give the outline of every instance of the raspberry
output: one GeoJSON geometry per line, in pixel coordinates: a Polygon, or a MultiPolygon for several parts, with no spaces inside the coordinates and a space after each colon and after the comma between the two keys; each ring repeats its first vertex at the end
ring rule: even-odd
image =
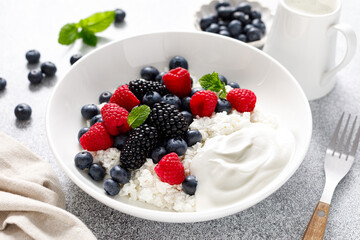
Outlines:
{"type": "Polygon", "coordinates": [[[251,112],[255,108],[256,100],[256,96],[252,91],[247,89],[235,88],[230,91],[227,95],[227,99],[235,109],[239,112],[251,112]]]}
{"type": "Polygon", "coordinates": [[[91,126],[90,128],[80,139],[80,143],[84,150],[93,151],[104,150],[112,146],[113,144],[113,139],[111,138],[102,122],[98,122],[91,126]]]}
{"type": "Polygon", "coordinates": [[[155,167],[154,169],[156,173],[162,182],[165,182],[171,185],[175,185],[180,184],[184,181],[185,177],[185,174],[183,165],[178,156],[176,153],[169,153],[163,157],[155,167]]]}
{"type": "Polygon", "coordinates": [[[163,76],[163,80],[166,87],[172,94],[176,95],[180,98],[186,97],[190,92],[191,90],[191,80],[189,72],[186,69],[179,67],[176,68],[171,70],[163,76]]]}
{"type": "Polygon", "coordinates": [[[154,91],[158,93],[162,96],[168,93],[167,89],[166,89],[165,85],[162,84],[154,81],[149,81],[142,79],[138,79],[140,80],[136,80],[130,81],[129,86],[129,90],[140,100],[142,100],[144,95],[149,92],[150,92],[154,91]]]}
{"type": "Polygon", "coordinates": [[[104,125],[107,130],[109,134],[114,136],[119,134],[122,133],[127,133],[131,129],[128,124],[127,122],[127,118],[129,114],[127,110],[114,103],[107,103],[102,107],[101,112],[102,117],[104,125]]]}
{"type": "Polygon", "coordinates": [[[198,115],[201,117],[210,117],[215,110],[217,103],[217,97],[215,93],[209,90],[204,90],[196,92],[191,98],[190,103],[191,112],[192,112],[194,116],[198,115]]]}
{"type": "Polygon", "coordinates": [[[122,85],[116,90],[110,99],[109,103],[115,103],[124,108],[128,111],[130,112],[131,111],[133,107],[138,106],[140,103],[139,99],[137,99],[135,95],[130,91],[128,86],[126,85],[122,85]]]}

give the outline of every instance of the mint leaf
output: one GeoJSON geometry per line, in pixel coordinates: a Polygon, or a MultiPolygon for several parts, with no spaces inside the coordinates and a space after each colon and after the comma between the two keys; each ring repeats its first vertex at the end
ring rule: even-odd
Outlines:
{"type": "Polygon", "coordinates": [[[221,81],[218,76],[218,73],[214,72],[211,74],[207,74],[203,76],[199,79],[200,84],[204,89],[213,91],[214,92],[218,92],[222,91],[219,96],[221,98],[226,98],[226,94],[225,84],[221,82],[221,81]]]}
{"type": "Polygon", "coordinates": [[[107,12],[102,12],[96,13],[87,18],[80,20],[79,24],[78,25],[83,28],[85,28],[85,27],[90,31],[94,33],[100,32],[103,31],[109,27],[114,20],[115,18],[115,11],[105,11],[107,12]]]}
{"type": "Polygon", "coordinates": [[[93,32],[88,30],[87,28],[83,28],[81,32],[80,33],[81,38],[82,38],[84,43],[89,45],[92,46],[96,46],[98,38],[97,40],[97,37],[93,32]]]}
{"type": "Polygon", "coordinates": [[[145,122],[147,118],[150,113],[150,107],[146,105],[141,105],[143,106],[136,107],[132,109],[128,116],[127,121],[130,127],[134,128],[138,127],[143,123],[145,122]]]}
{"type": "Polygon", "coordinates": [[[220,94],[219,93],[219,98],[226,99],[227,94],[225,93],[227,92],[222,90],[220,94]]]}
{"type": "Polygon", "coordinates": [[[63,26],[60,31],[58,41],[59,43],[65,45],[69,45],[75,41],[79,36],[78,29],[75,23],[70,23],[63,26]]]}

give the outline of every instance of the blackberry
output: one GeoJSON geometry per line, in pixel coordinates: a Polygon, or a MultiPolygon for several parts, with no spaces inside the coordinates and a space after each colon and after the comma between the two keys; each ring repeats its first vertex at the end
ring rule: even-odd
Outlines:
{"type": "Polygon", "coordinates": [[[178,109],[173,105],[165,103],[154,103],[153,107],[149,116],[150,121],[154,127],[155,126],[158,131],[163,137],[168,138],[182,137],[188,129],[188,123],[178,109]]]}
{"type": "Polygon", "coordinates": [[[158,142],[158,132],[156,128],[147,124],[143,124],[139,127],[134,129],[130,134],[128,140],[127,140],[123,149],[121,152],[120,160],[122,167],[129,169],[136,169],[141,167],[145,162],[147,157],[156,146],[158,142]]]}
{"type": "Polygon", "coordinates": [[[130,81],[129,86],[128,86],[130,91],[139,99],[143,99],[143,96],[148,92],[154,91],[159,93],[162,96],[168,93],[168,92],[166,89],[165,85],[162,84],[158,82],[153,81],[149,81],[142,79],[138,79],[140,80],[136,80],[130,81]]]}

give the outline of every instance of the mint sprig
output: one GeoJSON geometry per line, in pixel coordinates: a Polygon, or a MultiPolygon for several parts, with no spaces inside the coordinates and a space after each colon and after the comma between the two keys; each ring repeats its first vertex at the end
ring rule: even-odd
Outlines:
{"type": "Polygon", "coordinates": [[[225,84],[222,82],[218,76],[218,73],[214,72],[211,74],[207,74],[203,76],[199,79],[199,82],[202,87],[207,90],[210,90],[214,92],[219,93],[219,98],[226,98],[227,93],[225,88],[225,84]]]}
{"type": "Polygon", "coordinates": [[[106,11],[102,12],[96,13],[88,17],[89,18],[82,19],[77,23],[69,23],[63,26],[60,31],[58,41],[61,44],[66,45],[70,45],[78,39],[82,38],[84,43],[92,46],[96,46],[98,38],[95,34],[96,33],[103,31],[109,27],[115,18],[115,11],[106,11]]]}
{"type": "Polygon", "coordinates": [[[145,122],[147,118],[150,113],[150,107],[146,105],[141,105],[143,106],[136,107],[132,109],[128,116],[127,121],[127,122],[131,128],[132,127],[133,129],[140,126],[141,124],[145,122]]]}

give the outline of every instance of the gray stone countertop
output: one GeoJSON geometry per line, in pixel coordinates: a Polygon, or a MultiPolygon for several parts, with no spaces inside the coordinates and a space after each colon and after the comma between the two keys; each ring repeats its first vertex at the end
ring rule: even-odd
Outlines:
{"type": "MultiPolygon", "coordinates": [[[[48,100],[56,84],[70,68],[69,57],[76,53],[85,54],[94,49],[83,45],[80,41],[70,46],[63,46],[57,43],[58,32],[64,24],[77,21],[95,12],[121,8],[127,12],[125,23],[116,26],[112,25],[105,31],[99,34],[99,46],[111,41],[146,32],[169,30],[194,30],[193,15],[208,0],[192,1],[160,0],[106,1],[84,0],[70,1],[22,0],[14,1],[0,0],[0,76],[6,79],[8,83],[5,91],[0,92],[0,130],[23,143],[39,156],[49,162],[58,175],[66,198],[67,210],[81,219],[99,239],[282,239],[301,239],[305,229],[322,192],[325,179],[323,167],[323,157],[332,131],[342,111],[355,114],[360,114],[360,57],[359,50],[350,64],[337,74],[338,81],[333,91],[324,98],[310,102],[313,119],[313,134],[308,152],[302,164],[292,177],[276,192],[261,202],[246,210],[234,215],[206,222],[179,224],[155,222],[130,216],[108,207],[89,196],[70,180],[58,165],[48,145],[45,128],[45,112],[48,100]],[[40,50],[42,61],[53,61],[59,69],[55,78],[47,79],[37,86],[30,85],[26,77],[31,66],[26,65],[25,52],[31,49],[40,50]],[[25,123],[17,122],[13,112],[16,105],[24,101],[32,106],[33,112],[31,120],[25,123]]],[[[360,239],[360,213],[358,209],[360,198],[360,155],[350,171],[338,186],[332,202],[325,235],[325,239],[360,239]]],[[[341,22],[351,24],[360,38],[360,1],[343,1],[341,22]]],[[[346,49],[344,39],[339,37],[338,59],[346,49]]],[[[261,0],[263,4],[275,10],[277,1],[271,0],[261,0]]]]}

